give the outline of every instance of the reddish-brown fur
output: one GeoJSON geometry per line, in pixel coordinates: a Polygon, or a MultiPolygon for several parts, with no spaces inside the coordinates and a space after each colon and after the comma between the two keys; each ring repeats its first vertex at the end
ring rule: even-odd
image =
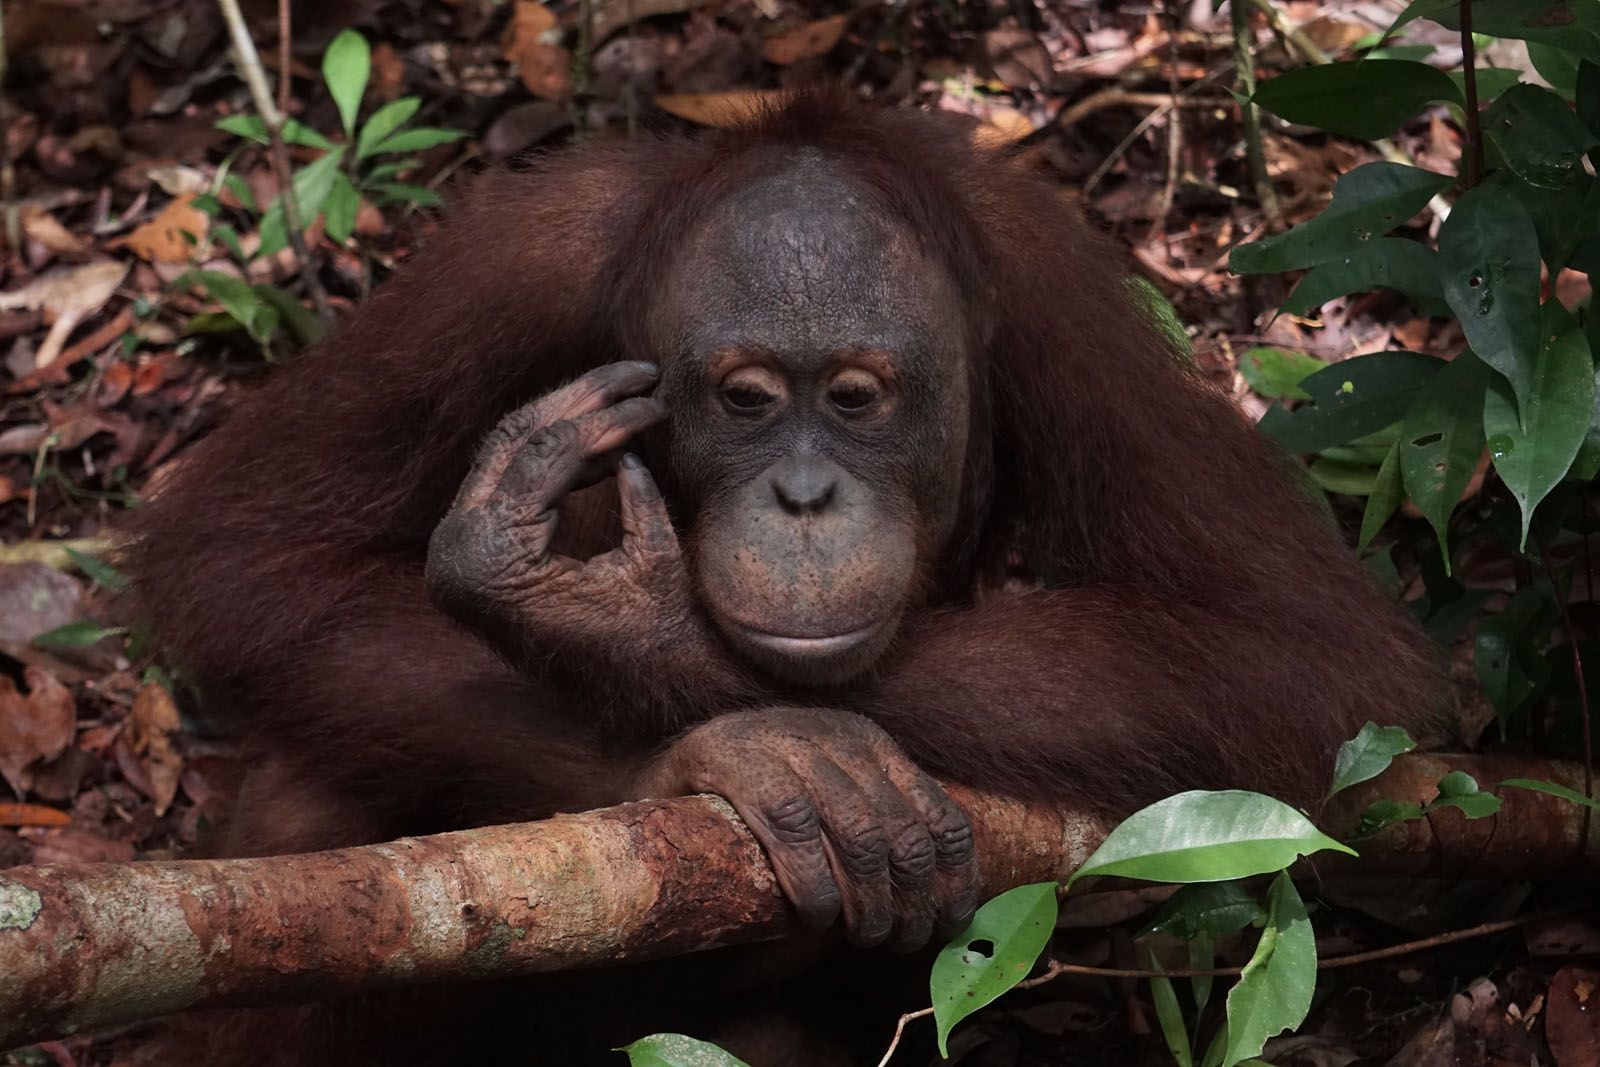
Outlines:
{"type": "Polygon", "coordinates": [[[655,285],[689,225],[772,148],[813,143],[848,167],[936,250],[987,314],[988,344],[973,359],[975,441],[963,523],[930,602],[911,611],[895,646],[870,677],[821,701],[871,716],[925,769],[953,780],[1122,812],[1181,788],[1250,787],[1305,801],[1324,789],[1336,745],[1368,719],[1419,727],[1437,706],[1436,676],[1422,639],[1315,514],[1272,446],[1194,376],[1132,306],[1109,243],[1060,204],[1056,189],[970,143],[952,124],[917,112],[876,110],[820,95],[736,132],[589,148],[484,180],[433,242],[328,341],[284,370],[197,451],[171,485],[136,516],[128,567],[167,647],[213,707],[237,713],[261,755],[232,839],[238,852],[303,850],[585,808],[615,801],[626,775],[684,724],[729,710],[719,688],[678,708],[677,723],[622,721],[624,702],[518,671],[429,603],[423,585],[424,551],[486,432],[508,411],[590,367],[631,355],[643,287],[655,285]],[[982,580],[1016,556],[1043,589],[972,596],[982,580]]]}

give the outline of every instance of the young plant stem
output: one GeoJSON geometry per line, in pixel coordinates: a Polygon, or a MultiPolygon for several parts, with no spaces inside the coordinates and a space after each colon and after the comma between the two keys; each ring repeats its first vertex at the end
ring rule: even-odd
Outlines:
{"type": "Polygon", "coordinates": [[[1460,0],[1459,6],[1460,36],[1463,54],[1462,60],[1465,101],[1464,111],[1467,128],[1466,165],[1463,182],[1466,188],[1475,187],[1483,178],[1483,137],[1481,128],[1475,68],[1475,48],[1473,39],[1472,0],[1460,0]]]}
{"type": "Polygon", "coordinates": [[[1251,181],[1269,228],[1275,230],[1279,228],[1281,214],[1274,187],[1266,170],[1258,109],[1251,99],[1256,87],[1254,63],[1254,32],[1250,22],[1251,4],[1237,0],[1230,5],[1236,78],[1240,95],[1245,98],[1240,105],[1246,159],[1251,181]]]}
{"type": "MultiPolygon", "coordinates": [[[[275,102],[268,86],[266,74],[237,0],[216,0],[228,28],[235,61],[268,133],[270,157],[279,188],[288,240],[298,260],[300,277],[317,315],[325,323],[333,323],[333,313],[327,294],[318,277],[304,238],[303,225],[293,187],[293,170],[282,132],[284,113],[275,102]]],[[[287,0],[279,0],[281,31],[286,25],[287,0]]],[[[286,65],[279,75],[283,79],[285,98],[289,72],[286,65]]]]}

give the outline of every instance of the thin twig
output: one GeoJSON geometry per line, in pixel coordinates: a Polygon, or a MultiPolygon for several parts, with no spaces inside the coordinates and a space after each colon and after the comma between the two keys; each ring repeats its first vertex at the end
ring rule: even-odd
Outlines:
{"type": "MultiPolygon", "coordinates": [[[[1157,223],[1159,232],[1164,233],[1173,204],[1180,171],[1180,158],[1182,150],[1182,110],[1173,106],[1167,122],[1167,170],[1161,196],[1158,202],[1157,223]]],[[[1165,0],[1164,13],[1168,22],[1168,91],[1175,105],[1179,97],[1178,74],[1179,51],[1177,45],[1180,13],[1176,8],[1178,0],[1165,0]]]]}
{"type": "Polygon", "coordinates": [[[278,48],[279,76],[277,101],[280,117],[287,117],[290,105],[291,75],[290,65],[291,61],[290,48],[292,25],[292,11],[289,3],[281,0],[278,4],[278,48]]]}
{"type": "Polygon", "coordinates": [[[1473,39],[1472,5],[1470,0],[1460,0],[1459,6],[1460,35],[1463,54],[1462,58],[1465,102],[1465,116],[1467,127],[1467,151],[1468,155],[1464,183],[1467,188],[1472,188],[1481,181],[1483,173],[1483,138],[1480,121],[1475,66],[1475,47],[1473,39]]]}
{"type": "Polygon", "coordinates": [[[1065,126],[1080,120],[1088,111],[1116,105],[1149,106],[1154,107],[1104,158],[1082,187],[1082,195],[1088,197],[1116,163],[1147,129],[1170,112],[1183,107],[1217,107],[1229,102],[1223,98],[1193,98],[1195,92],[1228,70],[1231,63],[1210,72],[1174,96],[1165,94],[1135,93],[1114,89],[1098,92],[1073,105],[1058,118],[1057,122],[1065,126]]]}
{"type": "Polygon", "coordinates": [[[1243,99],[1240,105],[1247,166],[1259,204],[1271,228],[1276,229],[1282,218],[1275,190],[1266,169],[1258,108],[1251,99],[1256,87],[1254,64],[1254,33],[1250,23],[1251,6],[1241,0],[1230,5],[1233,35],[1233,49],[1236,68],[1236,82],[1243,99]]]}
{"type": "MultiPolygon", "coordinates": [[[[216,0],[228,27],[234,60],[268,132],[271,162],[279,187],[288,239],[299,262],[299,275],[319,318],[325,323],[333,323],[333,313],[328,298],[314,267],[304,237],[302,221],[293,187],[293,170],[282,132],[284,114],[274,102],[263,67],[237,0],[216,0]]],[[[284,24],[284,13],[288,0],[279,0],[281,28],[284,24]]],[[[279,75],[287,82],[289,73],[286,67],[279,75]]]]}

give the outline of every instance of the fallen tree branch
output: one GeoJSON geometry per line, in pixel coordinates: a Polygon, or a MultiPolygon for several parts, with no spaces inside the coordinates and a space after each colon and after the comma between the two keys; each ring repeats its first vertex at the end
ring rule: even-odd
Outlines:
{"type": "MultiPolygon", "coordinates": [[[[638,803],[539,822],[406,839],[382,845],[262,859],[23,867],[0,872],[0,1048],[195,1007],[297,999],[433,980],[522,975],[665,957],[801,932],[757,843],[728,805],[716,797],[638,803]]],[[[1600,845],[1578,855],[1580,808],[1564,800],[1528,790],[1505,790],[1501,814],[1469,823],[1453,811],[1393,828],[1366,844],[1354,865],[1319,863],[1317,871],[1527,877],[1600,866],[1600,845]]],[[[1108,827],[1092,816],[952,787],[973,821],[986,893],[1069,876],[1098,844],[1108,827]]],[[[1346,832],[1371,799],[1426,802],[1444,773],[1463,768],[1487,785],[1510,777],[1542,778],[1581,788],[1582,768],[1523,759],[1416,756],[1401,759],[1384,777],[1344,794],[1320,819],[1329,832],[1346,832]]]]}

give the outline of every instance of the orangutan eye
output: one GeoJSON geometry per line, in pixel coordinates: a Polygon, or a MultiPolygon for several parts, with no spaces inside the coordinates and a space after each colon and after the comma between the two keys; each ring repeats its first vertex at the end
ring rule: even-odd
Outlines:
{"type": "Polygon", "coordinates": [[[752,414],[761,412],[775,402],[777,398],[763,390],[752,385],[736,385],[724,386],[721,396],[725,405],[732,412],[743,414],[752,414]]]}
{"type": "Polygon", "coordinates": [[[784,393],[783,379],[769,368],[758,366],[744,366],[734,370],[724,377],[719,387],[719,396],[724,409],[731,414],[743,417],[752,417],[764,414],[782,400],[784,393]]]}
{"type": "Polygon", "coordinates": [[[827,394],[828,401],[836,411],[846,415],[857,415],[865,413],[874,407],[883,399],[884,391],[881,382],[870,373],[857,369],[849,369],[837,376],[830,385],[827,394]]]}

